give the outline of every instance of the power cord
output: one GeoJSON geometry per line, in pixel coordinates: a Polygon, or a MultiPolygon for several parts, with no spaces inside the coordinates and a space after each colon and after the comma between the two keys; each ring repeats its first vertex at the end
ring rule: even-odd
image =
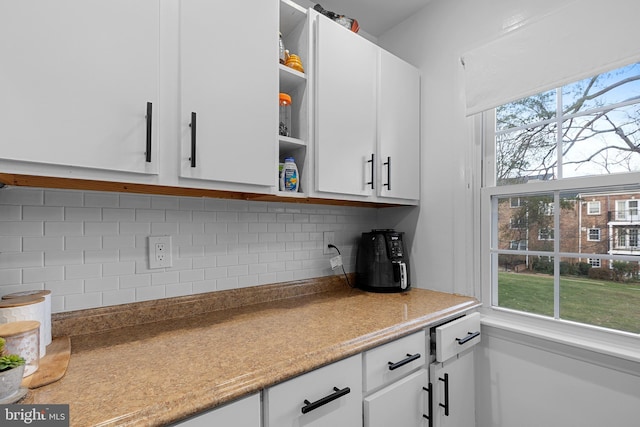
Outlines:
{"type": "MultiPolygon", "coordinates": [[[[346,281],[349,286],[349,287],[353,288],[353,286],[350,282],[345,270],[344,265],[342,262],[341,265],[346,281]]],[[[336,250],[339,256],[341,254],[339,250],[336,246],[332,244],[328,244],[327,246],[336,250]]]]}

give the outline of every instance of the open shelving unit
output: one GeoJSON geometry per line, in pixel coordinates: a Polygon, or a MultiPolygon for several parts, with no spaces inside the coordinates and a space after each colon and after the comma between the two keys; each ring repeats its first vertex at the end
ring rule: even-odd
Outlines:
{"type": "Polygon", "coordinates": [[[311,59],[309,41],[309,25],[307,13],[305,9],[289,0],[280,0],[280,31],[282,35],[285,47],[292,54],[298,55],[301,59],[305,72],[300,72],[282,64],[278,64],[279,70],[279,83],[280,91],[289,94],[292,99],[291,115],[292,131],[290,137],[278,135],[278,154],[279,162],[283,164],[285,157],[293,157],[298,168],[300,183],[298,193],[276,191],[279,196],[303,198],[310,188],[309,177],[309,160],[310,120],[309,99],[311,88],[309,80],[309,73],[311,69],[311,59]]]}

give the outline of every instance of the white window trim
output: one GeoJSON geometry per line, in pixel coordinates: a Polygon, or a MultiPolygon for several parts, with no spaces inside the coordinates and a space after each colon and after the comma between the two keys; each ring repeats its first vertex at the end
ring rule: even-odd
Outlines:
{"type": "MultiPolygon", "coordinates": [[[[550,351],[550,344],[564,347],[556,353],[610,367],[617,363],[617,369],[637,375],[640,358],[639,344],[640,334],[636,334],[522,312],[518,312],[493,305],[492,282],[497,271],[492,270],[490,244],[492,238],[491,227],[497,227],[497,215],[492,217],[492,208],[491,197],[495,195],[518,196],[528,193],[548,193],[555,190],[564,190],[567,185],[572,185],[583,189],[635,185],[640,181],[640,173],[618,174],[604,176],[569,178],[559,181],[535,182],[504,187],[495,187],[495,144],[489,144],[483,149],[476,149],[475,171],[480,178],[477,182],[477,190],[474,205],[480,214],[475,216],[477,228],[476,237],[478,244],[473,266],[479,279],[475,284],[476,294],[483,305],[481,309],[483,326],[501,331],[513,332],[531,345],[532,340],[545,343],[539,347],[550,351]]],[[[480,114],[475,115],[473,123],[474,147],[482,147],[482,142],[495,127],[495,114],[493,109],[480,114]]],[[[492,247],[498,245],[494,240],[492,247]]]]}
{"type": "Polygon", "coordinates": [[[601,202],[599,201],[588,201],[587,204],[587,215],[600,215],[601,213],[601,202]],[[590,207],[592,205],[596,205],[597,203],[597,212],[591,212],[590,207]]]}
{"type": "Polygon", "coordinates": [[[588,258],[588,262],[592,267],[596,268],[600,268],[602,264],[601,263],[601,258],[588,258]],[[598,265],[594,265],[594,260],[597,264],[598,265]]]}
{"type": "Polygon", "coordinates": [[[599,228],[588,228],[587,231],[587,241],[597,242],[601,241],[601,229],[599,228]],[[593,230],[597,230],[598,232],[598,238],[596,239],[592,239],[591,236],[591,231],[593,230]]]}

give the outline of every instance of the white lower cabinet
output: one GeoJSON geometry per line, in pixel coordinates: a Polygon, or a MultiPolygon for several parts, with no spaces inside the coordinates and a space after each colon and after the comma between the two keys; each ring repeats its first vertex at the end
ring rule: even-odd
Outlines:
{"type": "Polygon", "coordinates": [[[222,426],[245,427],[261,427],[261,409],[260,394],[258,393],[217,408],[181,422],[174,424],[174,426],[185,427],[199,427],[222,426]]]}
{"type": "Polygon", "coordinates": [[[475,425],[474,365],[473,348],[445,362],[432,364],[430,368],[430,376],[433,393],[433,427],[474,427],[475,425]]]}
{"type": "Polygon", "coordinates": [[[428,372],[423,369],[401,379],[364,399],[364,427],[387,427],[391,426],[406,427],[421,427],[427,425],[424,416],[427,412],[428,396],[425,390],[428,380],[428,372]]]}
{"type": "Polygon", "coordinates": [[[264,415],[265,427],[296,427],[300,426],[327,427],[356,427],[362,425],[362,355],[357,355],[326,366],[264,390],[264,415]]]}

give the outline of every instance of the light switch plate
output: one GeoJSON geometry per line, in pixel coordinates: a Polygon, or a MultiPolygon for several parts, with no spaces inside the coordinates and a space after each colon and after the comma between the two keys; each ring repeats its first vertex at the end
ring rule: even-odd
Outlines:
{"type": "Polygon", "coordinates": [[[149,236],[148,248],[149,260],[149,268],[152,269],[163,268],[172,266],[172,257],[171,236],[149,236]]]}

